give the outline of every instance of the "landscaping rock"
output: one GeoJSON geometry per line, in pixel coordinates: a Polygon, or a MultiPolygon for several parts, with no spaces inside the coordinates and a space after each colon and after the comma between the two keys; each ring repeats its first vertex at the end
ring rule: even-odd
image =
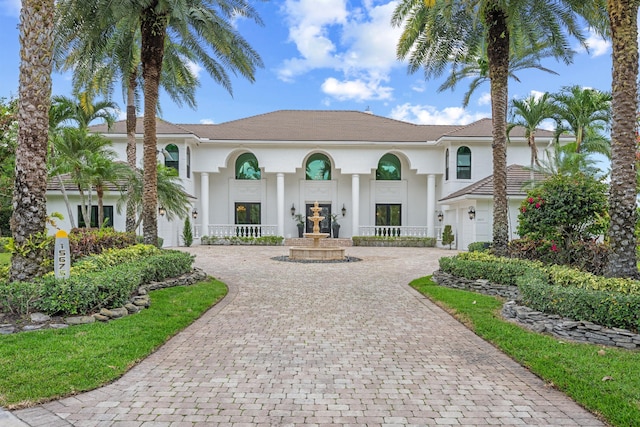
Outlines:
{"type": "Polygon", "coordinates": [[[42,329],[44,326],[44,324],[30,324],[32,325],[27,325],[22,328],[23,331],[32,331],[42,329]]]}
{"type": "Polygon", "coordinates": [[[0,334],[2,335],[6,335],[14,333],[16,329],[13,325],[9,324],[3,324],[5,325],[0,325],[0,334]]]}
{"type": "Polygon", "coordinates": [[[43,313],[42,313],[36,312],[38,313],[34,313],[30,314],[31,322],[36,323],[42,323],[47,322],[51,320],[51,317],[43,313]]]}
{"type": "Polygon", "coordinates": [[[110,317],[99,313],[96,313],[92,315],[97,321],[104,322],[108,322],[110,319],[110,317]]]}
{"type": "Polygon", "coordinates": [[[90,324],[95,322],[96,319],[92,316],[72,316],[74,317],[69,317],[65,318],[65,322],[70,325],[90,324]]]}
{"type": "Polygon", "coordinates": [[[50,324],[49,327],[53,329],[62,329],[67,328],[70,326],[67,324],[60,324],[56,323],[54,324],[50,324]]]}
{"type": "Polygon", "coordinates": [[[124,308],[126,308],[130,314],[136,313],[140,311],[140,307],[139,307],[132,303],[129,303],[125,304],[124,308]]]}
{"type": "Polygon", "coordinates": [[[140,295],[142,296],[138,296],[134,297],[132,303],[137,306],[142,307],[149,307],[150,305],[150,299],[148,295],[140,295]]]}

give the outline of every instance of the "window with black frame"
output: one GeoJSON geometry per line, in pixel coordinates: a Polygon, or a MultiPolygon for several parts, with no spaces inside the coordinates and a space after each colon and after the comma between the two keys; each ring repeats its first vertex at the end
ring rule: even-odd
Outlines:
{"type": "Polygon", "coordinates": [[[235,220],[236,228],[235,232],[236,236],[245,237],[261,237],[261,229],[259,226],[261,223],[261,203],[243,202],[235,202],[235,220]]]}
{"type": "MultiPolygon", "coordinates": [[[[108,227],[113,227],[113,214],[114,210],[112,205],[104,205],[103,208],[104,223],[103,226],[108,227]]],[[[99,226],[98,217],[98,206],[91,206],[90,219],[90,227],[96,228],[99,226]]],[[[78,221],[78,227],[82,228],[86,226],[82,212],[82,206],[78,205],[77,207],[78,221]]]]}
{"type": "Polygon", "coordinates": [[[165,149],[165,167],[172,168],[179,172],[179,151],[178,147],[174,144],[168,144],[165,149]]]}
{"type": "Polygon", "coordinates": [[[400,236],[401,216],[401,204],[376,204],[376,235],[381,236],[400,236]]]}
{"type": "Polygon", "coordinates": [[[457,179],[471,179],[471,152],[469,148],[464,146],[457,149],[457,179]]]}

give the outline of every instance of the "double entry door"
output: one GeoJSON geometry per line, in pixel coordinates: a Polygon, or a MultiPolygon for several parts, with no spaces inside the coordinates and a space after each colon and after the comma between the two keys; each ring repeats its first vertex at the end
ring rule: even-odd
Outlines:
{"type": "MultiPolygon", "coordinates": [[[[318,213],[318,215],[324,217],[324,219],[320,221],[319,225],[321,233],[331,233],[331,204],[323,204],[319,203],[318,205],[321,209],[318,213]]],[[[311,208],[314,207],[314,203],[306,203],[306,223],[305,232],[309,233],[313,232],[313,222],[309,218],[314,215],[314,214],[311,208]]]]}

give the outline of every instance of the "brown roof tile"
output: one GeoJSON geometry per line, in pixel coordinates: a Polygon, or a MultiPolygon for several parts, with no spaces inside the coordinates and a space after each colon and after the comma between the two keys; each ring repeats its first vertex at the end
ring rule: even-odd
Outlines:
{"type": "MultiPolygon", "coordinates": [[[[526,192],[522,186],[531,179],[531,172],[523,166],[514,164],[507,167],[507,196],[525,196],[526,192]]],[[[440,200],[441,201],[449,200],[464,196],[493,196],[493,175],[490,175],[462,189],[455,192],[440,200]]],[[[536,172],[534,175],[535,180],[539,181],[544,179],[545,175],[536,172]]]]}

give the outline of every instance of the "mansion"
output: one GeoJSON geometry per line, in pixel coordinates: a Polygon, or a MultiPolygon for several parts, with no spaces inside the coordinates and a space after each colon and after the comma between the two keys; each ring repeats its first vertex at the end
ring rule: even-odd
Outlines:
{"type": "MultiPolygon", "coordinates": [[[[247,236],[276,235],[287,237],[298,237],[296,216],[311,216],[310,207],[317,201],[323,210],[322,232],[330,232],[333,220],[340,224],[339,237],[376,235],[387,236],[424,236],[440,238],[445,225],[451,225],[455,236],[454,247],[465,250],[471,242],[492,240],[492,124],[489,118],[466,125],[417,125],[357,111],[282,110],[219,124],[173,124],[157,118],[158,161],[177,170],[185,190],[190,196],[196,243],[201,236],[247,236]]],[[[511,133],[507,149],[510,238],[515,238],[519,205],[526,195],[521,186],[530,178],[530,172],[521,165],[529,165],[531,153],[522,128],[515,128],[511,133]]],[[[110,139],[119,158],[126,162],[127,131],[124,120],[107,129],[106,125],[94,126],[90,129],[110,139]]],[[[169,221],[166,215],[158,215],[158,231],[166,246],[180,246],[184,219],[169,221]]],[[[125,230],[124,212],[118,214],[116,204],[120,194],[112,190],[104,196],[105,215],[116,230],[125,230]]],[[[52,180],[47,193],[47,212],[67,212],[61,193],[52,180]]],[[[541,159],[545,157],[544,148],[552,142],[553,132],[540,130],[536,133],[541,159]]],[[[143,119],[139,119],[136,132],[138,164],[142,164],[143,119]]],[[[67,188],[69,199],[79,205],[79,195],[67,188]]],[[[69,221],[61,221],[60,227],[69,229],[69,221]]]]}

